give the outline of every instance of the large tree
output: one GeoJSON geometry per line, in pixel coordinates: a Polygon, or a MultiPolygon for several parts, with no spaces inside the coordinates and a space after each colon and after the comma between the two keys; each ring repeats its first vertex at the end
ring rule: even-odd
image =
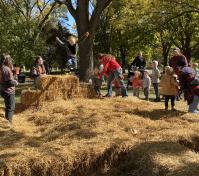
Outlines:
{"type": "Polygon", "coordinates": [[[93,68],[93,42],[98,25],[99,25],[100,17],[104,9],[110,4],[112,0],[76,0],[74,4],[74,1],[72,0],[59,1],[60,2],[62,2],[67,6],[70,13],[74,18],[76,23],[78,36],[82,36],[87,32],[91,33],[90,34],[88,38],[79,44],[79,51],[80,61],[79,59],[80,67],[80,80],[83,81],[88,81],[88,80],[93,68]]]}

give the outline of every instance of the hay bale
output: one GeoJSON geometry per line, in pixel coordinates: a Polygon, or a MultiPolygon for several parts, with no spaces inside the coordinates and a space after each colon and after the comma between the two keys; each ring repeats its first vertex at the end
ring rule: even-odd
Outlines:
{"type": "Polygon", "coordinates": [[[34,104],[38,103],[41,93],[41,91],[37,90],[39,91],[33,90],[23,90],[21,94],[21,104],[25,106],[36,105],[34,104]]]}
{"type": "Polygon", "coordinates": [[[58,90],[54,89],[56,90],[48,90],[44,91],[38,90],[26,90],[22,91],[21,98],[21,104],[25,106],[38,105],[44,102],[48,101],[48,102],[52,101],[59,100],[63,99],[66,100],[70,98],[76,97],[78,95],[78,91],[77,90],[69,89],[71,90],[62,89],[58,90]]]}
{"type": "Polygon", "coordinates": [[[79,90],[79,97],[84,98],[95,98],[96,97],[96,93],[93,87],[92,86],[92,85],[84,83],[82,83],[81,85],[80,83],[79,90]]]}
{"type": "Polygon", "coordinates": [[[63,75],[65,76],[57,75],[46,75],[42,76],[38,79],[37,86],[39,90],[49,90],[62,89],[69,90],[73,88],[74,89],[78,89],[79,84],[79,80],[76,76],[70,75],[63,75]]]}
{"type": "Polygon", "coordinates": [[[76,77],[71,75],[63,76],[57,76],[45,75],[47,76],[43,76],[38,79],[38,90],[26,90],[22,91],[21,98],[21,104],[26,107],[34,105],[38,105],[44,102],[49,101],[61,100],[61,99],[65,100],[73,98],[92,98],[96,97],[96,95],[95,91],[91,85],[89,84],[81,84],[79,87],[79,79],[76,77]]]}

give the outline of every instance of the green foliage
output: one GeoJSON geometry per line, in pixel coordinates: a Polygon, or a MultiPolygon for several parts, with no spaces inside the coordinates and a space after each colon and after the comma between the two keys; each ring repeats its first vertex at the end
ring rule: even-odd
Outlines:
{"type": "Polygon", "coordinates": [[[107,50],[120,57],[121,57],[120,49],[122,45],[126,50],[125,57],[129,60],[136,55],[139,50],[143,51],[145,56],[149,61],[152,59],[157,59],[165,65],[167,64],[169,57],[172,53],[172,48],[176,47],[180,48],[185,55],[190,59],[190,57],[197,58],[199,47],[198,31],[199,27],[199,5],[197,0],[183,0],[179,1],[175,0],[157,0],[153,1],[147,0],[136,0],[132,1],[126,0],[117,1],[115,0],[106,12],[106,18],[101,18],[102,24],[98,31],[98,36],[96,40],[97,47],[96,48],[97,51],[103,50],[108,51],[102,46],[107,46],[99,44],[111,42],[109,46],[112,50],[107,50]],[[103,42],[104,38],[104,35],[107,41],[103,42]]]}
{"type": "Polygon", "coordinates": [[[50,1],[40,1],[30,0],[32,1],[27,0],[21,1],[22,0],[8,1],[2,0],[0,3],[0,29],[1,33],[0,38],[1,43],[0,44],[0,52],[6,52],[10,53],[14,61],[18,65],[23,65],[28,66],[32,65],[34,59],[36,55],[42,55],[46,50],[46,38],[48,37],[46,32],[46,28],[52,28],[55,23],[57,24],[58,20],[62,18],[66,18],[67,9],[66,8],[50,1]],[[57,7],[61,7],[58,10],[57,7]]]}

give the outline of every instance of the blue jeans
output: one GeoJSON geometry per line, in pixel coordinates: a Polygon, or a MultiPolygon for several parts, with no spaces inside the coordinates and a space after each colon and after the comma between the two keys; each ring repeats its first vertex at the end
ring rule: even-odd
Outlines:
{"type": "Polygon", "coordinates": [[[76,57],[72,56],[68,56],[67,59],[67,64],[68,64],[70,68],[75,68],[76,70],[77,66],[77,61],[76,57]]]}
{"type": "Polygon", "coordinates": [[[146,100],[150,99],[149,98],[150,88],[149,87],[145,87],[144,90],[144,95],[146,100]]]}
{"type": "Polygon", "coordinates": [[[122,76],[122,68],[119,68],[119,69],[112,72],[111,72],[109,77],[108,78],[107,87],[108,85],[108,96],[112,96],[112,84],[115,79],[118,79],[121,87],[121,93],[123,97],[128,96],[127,90],[125,86],[124,81],[120,79],[120,76],[122,76]]]}
{"type": "Polygon", "coordinates": [[[199,111],[197,109],[199,102],[199,96],[195,95],[194,96],[193,102],[189,105],[189,106],[188,112],[194,113],[198,113],[199,115],[199,111]]]}
{"type": "Polygon", "coordinates": [[[2,92],[1,95],[4,99],[5,107],[5,118],[10,122],[12,122],[12,120],[15,108],[15,94],[10,94],[2,92]]]}
{"type": "Polygon", "coordinates": [[[160,98],[159,87],[159,83],[153,83],[154,91],[155,91],[156,99],[159,99],[160,98]]]}
{"type": "Polygon", "coordinates": [[[139,97],[139,88],[133,88],[133,96],[139,97]]]}

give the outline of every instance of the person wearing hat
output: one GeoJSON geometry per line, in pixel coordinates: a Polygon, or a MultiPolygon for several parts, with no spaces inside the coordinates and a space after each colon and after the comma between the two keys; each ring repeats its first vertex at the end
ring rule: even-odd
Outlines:
{"type": "Polygon", "coordinates": [[[146,70],[144,70],[144,74],[142,83],[145,99],[145,100],[149,100],[149,96],[151,83],[151,79],[149,75],[149,72],[146,70]]]}
{"type": "Polygon", "coordinates": [[[184,62],[186,66],[188,66],[188,62],[185,56],[181,53],[179,48],[175,48],[173,51],[173,55],[174,54],[169,61],[169,66],[173,68],[175,72],[175,75],[176,73],[179,77],[179,68],[178,63],[182,61],[184,62]]]}
{"type": "Polygon", "coordinates": [[[160,99],[159,87],[160,77],[161,76],[160,71],[158,68],[158,61],[154,60],[152,63],[152,70],[151,81],[153,85],[156,97],[155,101],[158,102],[162,101],[160,99]]]}
{"type": "Polygon", "coordinates": [[[175,98],[177,94],[178,96],[178,91],[179,83],[177,79],[177,75],[175,75],[172,67],[168,66],[166,66],[165,69],[165,73],[162,78],[160,82],[160,88],[161,86],[160,93],[161,94],[165,97],[165,110],[168,110],[168,103],[170,99],[171,101],[171,109],[174,110],[175,110],[174,105],[175,107],[175,98]]]}
{"type": "Polygon", "coordinates": [[[186,100],[189,107],[188,108],[188,112],[195,113],[199,114],[198,108],[199,100],[199,79],[197,78],[196,77],[196,73],[194,69],[190,67],[186,66],[186,64],[184,61],[180,61],[178,64],[179,68],[180,68],[179,77],[179,81],[181,90],[184,92],[185,100],[186,100]]]}

